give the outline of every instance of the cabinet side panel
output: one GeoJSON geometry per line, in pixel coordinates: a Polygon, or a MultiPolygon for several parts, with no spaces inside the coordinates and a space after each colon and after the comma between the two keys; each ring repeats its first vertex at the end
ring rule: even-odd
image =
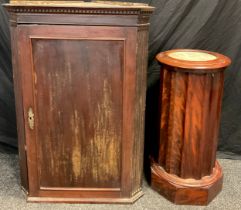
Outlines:
{"type": "Polygon", "coordinates": [[[23,110],[23,102],[21,72],[19,71],[18,64],[18,56],[22,56],[18,53],[18,31],[16,26],[11,26],[10,31],[11,29],[12,60],[13,70],[14,86],[15,102],[17,123],[18,139],[18,150],[19,154],[20,172],[21,184],[24,189],[24,190],[28,191],[29,188],[28,183],[28,178],[27,161],[25,147],[26,149],[25,134],[25,124],[23,110]]]}
{"type": "Polygon", "coordinates": [[[91,40],[85,39],[81,40],[69,39],[41,39],[33,38],[32,43],[33,61],[35,88],[36,132],[39,164],[38,168],[40,187],[59,187],[108,188],[121,188],[121,160],[122,120],[122,97],[123,81],[122,76],[123,72],[124,40],[91,40]]]}
{"type": "Polygon", "coordinates": [[[148,53],[148,27],[139,27],[137,35],[137,57],[136,78],[136,82],[135,105],[135,137],[133,151],[134,156],[133,157],[133,194],[141,190],[142,179],[143,171],[143,167],[144,145],[144,124],[145,112],[146,90],[147,61],[148,53]]]}

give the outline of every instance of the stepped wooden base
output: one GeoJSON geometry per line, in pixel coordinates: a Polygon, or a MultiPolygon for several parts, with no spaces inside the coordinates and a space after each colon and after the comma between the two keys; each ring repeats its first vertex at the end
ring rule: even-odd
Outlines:
{"type": "Polygon", "coordinates": [[[176,204],[195,205],[206,205],[215,198],[216,195],[221,191],[222,187],[223,179],[222,170],[217,160],[211,176],[206,176],[199,180],[191,179],[182,179],[175,175],[169,174],[161,167],[157,163],[152,163],[151,170],[151,184],[152,188],[159,192],[163,196],[172,202],[176,204]]]}
{"type": "Polygon", "coordinates": [[[58,197],[37,197],[27,196],[27,202],[34,202],[53,203],[106,203],[104,204],[108,203],[125,204],[131,204],[135,202],[141,197],[143,196],[143,192],[141,191],[129,198],[96,198],[88,198],[90,197],[83,198],[85,197],[77,198],[58,197]]]}

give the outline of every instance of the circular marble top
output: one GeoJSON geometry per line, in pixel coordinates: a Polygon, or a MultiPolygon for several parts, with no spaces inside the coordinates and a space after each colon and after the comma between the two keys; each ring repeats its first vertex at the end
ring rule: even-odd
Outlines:
{"type": "Polygon", "coordinates": [[[209,61],[217,59],[217,57],[211,54],[203,52],[196,52],[189,51],[185,52],[172,52],[167,55],[170,57],[176,59],[190,61],[209,61]]]}
{"type": "Polygon", "coordinates": [[[220,71],[224,69],[226,67],[230,65],[231,61],[229,58],[219,53],[202,50],[192,49],[172,49],[174,50],[170,50],[163,52],[159,53],[156,57],[157,60],[162,64],[163,64],[174,67],[175,68],[179,68],[179,71],[183,71],[190,72],[190,71],[198,73],[203,73],[220,71]]]}

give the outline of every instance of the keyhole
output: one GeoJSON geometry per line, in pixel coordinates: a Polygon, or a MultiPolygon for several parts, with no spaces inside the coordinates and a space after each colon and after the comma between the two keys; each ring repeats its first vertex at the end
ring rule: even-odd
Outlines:
{"type": "Polygon", "coordinates": [[[30,108],[28,112],[28,121],[30,129],[33,129],[34,125],[34,115],[32,109],[30,108]]]}

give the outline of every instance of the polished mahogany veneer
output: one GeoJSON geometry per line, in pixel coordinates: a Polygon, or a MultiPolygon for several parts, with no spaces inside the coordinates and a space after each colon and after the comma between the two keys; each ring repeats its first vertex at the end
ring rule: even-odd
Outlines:
{"type": "Polygon", "coordinates": [[[164,52],[157,55],[157,59],[161,65],[160,111],[160,138],[159,145],[155,146],[159,148],[159,152],[151,155],[151,184],[154,189],[171,201],[177,204],[183,204],[206,205],[219,193],[222,187],[222,171],[220,166],[216,160],[216,153],[218,138],[221,107],[224,79],[224,70],[231,62],[229,58],[220,54],[206,51],[177,49],[164,52]]]}
{"type": "Polygon", "coordinates": [[[152,12],[153,8],[143,4],[100,2],[91,3],[75,2],[13,1],[5,6],[10,14],[14,77],[18,129],[19,151],[22,187],[27,194],[28,201],[37,202],[48,202],[129,203],[133,202],[143,194],[141,187],[143,162],[144,121],[148,40],[149,17],[152,12]]]}

